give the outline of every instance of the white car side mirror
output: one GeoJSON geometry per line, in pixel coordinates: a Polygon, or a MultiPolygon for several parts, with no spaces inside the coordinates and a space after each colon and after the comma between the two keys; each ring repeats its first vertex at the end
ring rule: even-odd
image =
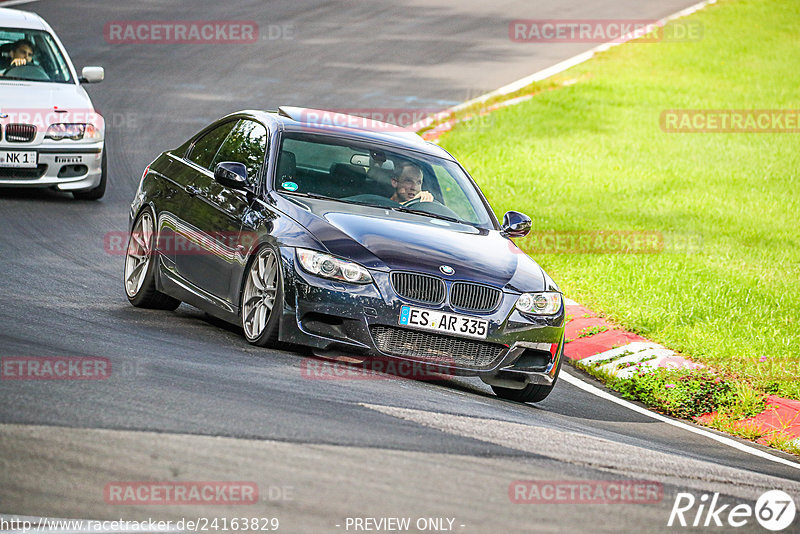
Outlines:
{"type": "Polygon", "coordinates": [[[103,67],[95,66],[87,66],[82,69],[80,81],[82,83],[98,83],[104,81],[104,71],[103,67]]]}

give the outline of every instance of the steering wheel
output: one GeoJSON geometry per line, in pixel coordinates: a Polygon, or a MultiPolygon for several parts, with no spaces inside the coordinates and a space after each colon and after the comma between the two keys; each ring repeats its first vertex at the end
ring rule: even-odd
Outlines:
{"type": "Polygon", "coordinates": [[[404,207],[412,207],[417,205],[421,203],[422,202],[420,198],[414,198],[412,199],[400,204],[404,207]]]}
{"type": "Polygon", "coordinates": [[[414,198],[400,205],[412,209],[418,213],[424,213],[433,216],[439,215],[452,218],[458,221],[464,219],[458,214],[441,202],[435,199],[429,202],[424,202],[418,198],[414,198]]]}
{"type": "Polygon", "coordinates": [[[2,74],[4,76],[10,76],[22,78],[34,81],[50,81],[50,77],[42,67],[28,63],[28,64],[17,66],[12,66],[6,69],[2,74]]]}

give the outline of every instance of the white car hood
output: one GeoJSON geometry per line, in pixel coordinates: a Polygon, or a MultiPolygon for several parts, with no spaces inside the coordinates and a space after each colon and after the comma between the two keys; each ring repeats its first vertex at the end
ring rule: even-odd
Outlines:
{"type": "Polygon", "coordinates": [[[98,116],[87,93],[80,85],[70,84],[31,82],[12,80],[3,81],[0,77],[0,123],[12,123],[17,122],[35,124],[41,128],[55,122],[95,122],[98,116]]]}

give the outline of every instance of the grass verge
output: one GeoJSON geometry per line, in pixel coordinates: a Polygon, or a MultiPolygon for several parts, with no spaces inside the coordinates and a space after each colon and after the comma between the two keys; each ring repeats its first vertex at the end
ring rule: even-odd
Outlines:
{"type": "MultiPolygon", "coordinates": [[[[497,110],[483,128],[457,126],[440,141],[467,166],[499,213],[512,209],[528,213],[533,219],[532,235],[517,243],[529,252],[540,248],[534,240],[547,232],[656,232],[664,236],[664,251],[646,254],[531,253],[568,295],[625,327],[718,370],[732,389],[722,392],[712,387],[712,397],[750,388],[757,395],[769,393],[800,400],[800,239],[795,229],[800,206],[800,133],[665,133],[658,124],[662,111],[673,109],[797,109],[800,69],[796,68],[796,52],[800,46],[800,4],[795,0],[723,0],[690,17],[704,26],[703,39],[692,42],[625,43],[559,75],[550,86],[526,102],[497,110]]],[[[631,394],[672,397],[657,384],[634,380],[631,394]]],[[[703,396],[688,399],[702,405],[703,396]]],[[[662,382],[677,377],[658,376],[662,382]]]]}

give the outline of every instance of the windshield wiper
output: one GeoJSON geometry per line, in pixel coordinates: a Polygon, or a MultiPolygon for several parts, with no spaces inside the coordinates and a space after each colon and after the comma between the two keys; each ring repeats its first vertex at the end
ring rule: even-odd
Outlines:
{"type": "Polygon", "coordinates": [[[430,217],[445,220],[456,223],[463,224],[472,225],[468,222],[450,216],[432,213],[424,210],[408,208],[403,206],[398,206],[396,207],[391,207],[392,210],[407,213],[411,213],[430,217]]]}
{"type": "Polygon", "coordinates": [[[326,200],[351,204],[361,205],[365,206],[378,207],[371,204],[355,201],[331,197],[311,192],[278,192],[286,194],[290,196],[298,196],[317,199],[326,200]]]}
{"type": "Polygon", "coordinates": [[[279,192],[291,196],[296,196],[333,201],[370,207],[381,209],[390,209],[394,211],[415,214],[440,219],[459,224],[465,224],[471,226],[475,225],[471,223],[454,217],[433,213],[423,210],[410,208],[403,206],[382,206],[370,203],[330,197],[311,192],[279,192]]]}
{"type": "Polygon", "coordinates": [[[331,198],[326,196],[314,193],[304,192],[294,191],[296,192],[276,191],[278,193],[286,194],[292,196],[299,196],[311,198],[321,199],[328,200],[332,200],[331,198]]]}

